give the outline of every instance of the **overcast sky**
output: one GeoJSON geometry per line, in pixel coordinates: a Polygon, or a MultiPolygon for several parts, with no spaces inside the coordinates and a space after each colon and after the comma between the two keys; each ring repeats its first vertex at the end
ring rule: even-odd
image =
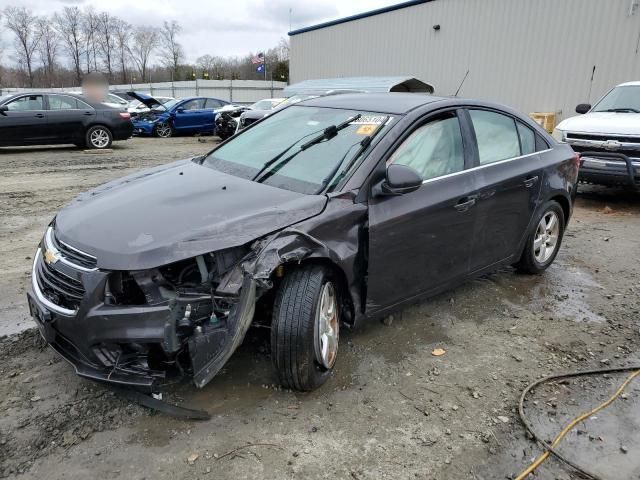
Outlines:
{"type": "MultiPolygon", "coordinates": [[[[98,11],[105,10],[124,19],[133,24],[161,25],[164,20],[177,20],[183,28],[180,40],[184,47],[188,61],[194,61],[198,56],[206,54],[225,56],[256,52],[276,45],[279,39],[286,36],[289,29],[289,9],[292,8],[292,28],[295,29],[397,3],[402,0],[307,0],[303,2],[291,0],[84,0],[0,0],[0,10],[10,5],[25,6],[40,15],[49,15],[67,5],[76,5],[82,8],[91,7],[98,11]]],[[[6,47],[10,47],[13,39],[2,23],[2,32],[0,36],[6,47]]],[[[4,56],[11,52],[12,48],[5,48],[4,56]]]]}

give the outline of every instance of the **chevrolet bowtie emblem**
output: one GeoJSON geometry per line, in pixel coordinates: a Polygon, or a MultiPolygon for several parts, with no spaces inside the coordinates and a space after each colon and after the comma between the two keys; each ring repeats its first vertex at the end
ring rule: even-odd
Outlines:
{"type": "Polygon", "coordinates": [[[58,261],[58,257],[55,252],[47,249],[44,253],[44,261],[48,264],[53,264],[57,262],[58,261]]]}
{"type": "Polygon", "coordinates": [[[617,150],[622,146],[621,142],[614,140],[609,140],[603,143],[603,147],[607,150],[617,150]]]}

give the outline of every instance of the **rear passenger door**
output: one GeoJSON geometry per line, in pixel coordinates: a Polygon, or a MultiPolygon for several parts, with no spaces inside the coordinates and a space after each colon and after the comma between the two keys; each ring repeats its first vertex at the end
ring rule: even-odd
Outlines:
{"type": "Polygon", "coordinates": [[[478,168],[476,168],[476,180],[478,187],[477,210],[477,225],[471,252],[471,262],[470,269],[472,273],[515,256],[518,252],[518,248],[528,229],[529,223],[535,210],[541,186],[542,176],[542,168],[536,150],[536,134],[530,127],[504,112],[475,108],[469,108],[468,116],[475,139],[478,168]]]}
{"type": "Polygon", "coordinates": [[[48,97],[48,128],[52,136],[62,142],[68,142],[72,143],[83,138],[84,134],[84,125],[90,121],[96,114],[95,110],[91,107],[77,98],[66,95],[58,94],[50,94],[48,97]]]}

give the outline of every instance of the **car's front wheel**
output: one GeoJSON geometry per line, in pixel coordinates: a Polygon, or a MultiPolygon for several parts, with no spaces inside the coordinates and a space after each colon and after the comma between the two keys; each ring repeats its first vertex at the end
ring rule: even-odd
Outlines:
{"type": "Polygon", "coordinates": [[[310,265],[292,271],[286,275],[276,295],[271,332],[271,355],[281,384],[285,387],[300,391],[310,391],[320,386],[328,379],[335,364],[338,350],[340,319],[340,306],[338,285],[329,269],[319,265],[310,265]]]}
{"type": "Polygon", "coordinates": [[[101,125],[97,125],[88,129],[88,130],[85,136],[86,147],[93,149],[105,149],[110,147],[112,143],[112,136],[111,131],[106,127],[101,125]]]}
{"type": "Polygon", "coordinates": [[[524,250],[520,259],[515,265],[517,269],[525,273],[536,274],[540,273],[547,269],[555,259],[561,244],[564,232],[565,224],[565,219],[562,207],[555,201],[549,201],[543,205],[536,219],[533,230],[527,238],[524,250]]]}
{"type": "Polygon", "coordinates": [[[154,131],[155,136],[162,138],[168,138],[172,136],[173,136],[173,130],[170,124],[166,122],[161,122],[155,126],[154,131]]]}

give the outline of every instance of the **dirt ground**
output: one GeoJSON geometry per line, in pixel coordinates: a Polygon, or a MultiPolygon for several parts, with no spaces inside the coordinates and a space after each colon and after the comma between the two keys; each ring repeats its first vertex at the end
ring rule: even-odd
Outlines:
{"type": "MultiPolygon", "coordinates": [[[[333,377],[315,393],[297,394],[276,387],[264,331],[253,331],[220,375],[201,391],[187,384],[172,386],[165,399],[211,412],[210,422],[182,421],[158,414],[118,397],[111,389],[77,378],[71,367],[43,346],[28,317],[25,299],[34,249],[54,212],[79,192],[132,171],[205,152],[214,144],[211,136],[198,138],[136,139],[116,144],[112,153],[87,154],[72,148],[0,149],[0,393],[0,477],[64,479],[109,478],[134,479],[251,479],[320,478],[373,479],[509,479],[520,473],[541,450],[527,437],[516,413],[521,389],[540,376],[562,371],[638,364],[640,332],[640,196],[617,189],[583,188],[561,251],[554,265],[543,276],[522,276],[507,268],[394,315],[392,322],[375,322],[342,335],[340,356],[333,377]],[[431,356],[436,346],[446,349],[444,356],[431,356]]],[[[567,456],[606,479],[640,479],[640,380],[634,381],[622,398],[572,431],[560,448],[567,456]]],[[[525,406],[534,426],[549,440],[572,418],[606,399],[624,379],[624,374],[575,379],[536,389],[525,406]]],[[[552,458],[540,468],[535,478],[550,480],[579,478],[552,458]]]]}

